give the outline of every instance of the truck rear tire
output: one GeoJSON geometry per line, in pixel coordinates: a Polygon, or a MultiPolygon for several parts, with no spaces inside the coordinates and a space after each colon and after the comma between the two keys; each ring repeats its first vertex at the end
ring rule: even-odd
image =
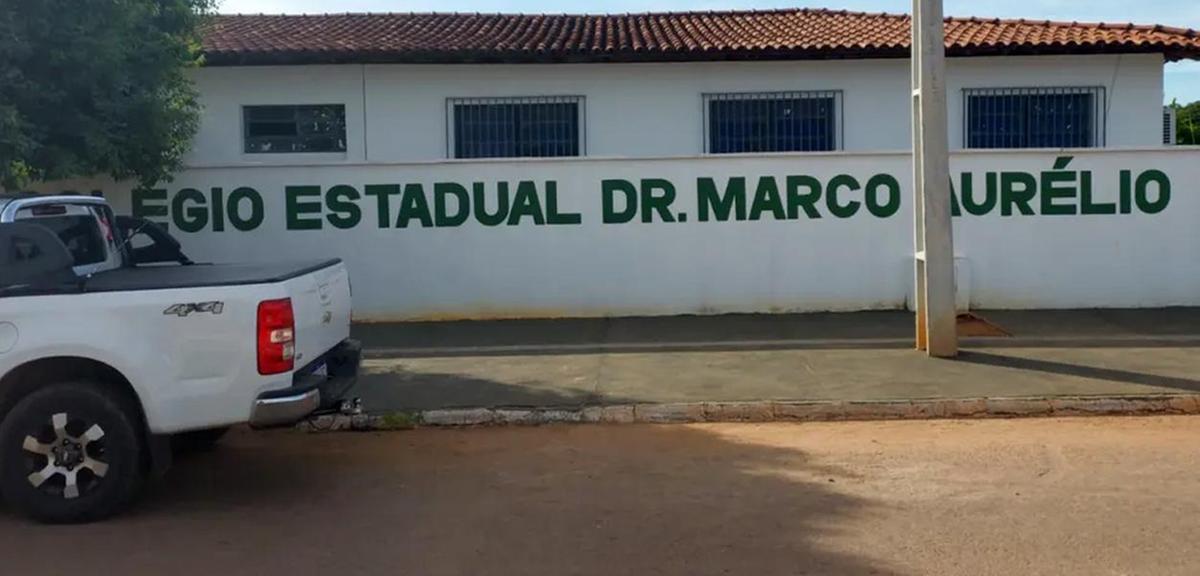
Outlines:
{"type": "Polygon", "coordinates": [[[145,478],[145,448],[137,423],[136,408],[126,399],[100,384],[84,381],[74,381],[47,385],[19,401],[0,425],[0,495],[16,509],[30,518],[47,523],[72,523],[98,520],[112,515],[124,508],[137,494],[145,478]]]}

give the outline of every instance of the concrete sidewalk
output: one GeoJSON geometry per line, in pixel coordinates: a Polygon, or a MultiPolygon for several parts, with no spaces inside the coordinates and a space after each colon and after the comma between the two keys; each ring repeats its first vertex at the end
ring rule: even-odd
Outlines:
{"type": "Polygon", "coordinates": [[[365,341],[368,356],[359,392],[371,412],[417,412],[442,409],[522,407],[553,408],[679,404],[782,402],[905,402],[938,399],[1105,397],[1150,397],[1200,394],[1200,309],[979,312],[1013,336],[964,339],[964,352],[958,360],[932,360],[909,349],[912,314],[897,312],[829,314],[383,324],[356,326],[356,335],[365,341]]]}
{"type": "MultiPolygon", "coordinates": [[[[910,348],[913,340],[913,314],[901,310],[846,313],[781,314],[736,314],[713,316],[688,316],[386,323],[356,324],[355,336],[363,340],[370,356],[380,358],[610,352],[821,348],[910,348]]],[[[986,311],[977,313],[1011,334],[1013,338],[973,338],[967,344],[997,346],[1108,346],[1182,343],[1200,346],[1200,308],[1012,311],[986,311]]]]}

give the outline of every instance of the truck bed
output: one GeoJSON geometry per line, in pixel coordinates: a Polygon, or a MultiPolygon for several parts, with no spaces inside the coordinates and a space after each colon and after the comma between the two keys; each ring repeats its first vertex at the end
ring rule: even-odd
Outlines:
{"type": "Polygon", "coordinates": [[[123,268],[95,274],[83,284],[83,292],[107,292],[155,290],[278,283],[338,264],[340,259],[307,262],[286,262],[270,264],[209,264],[154,266],[123,268]]]}

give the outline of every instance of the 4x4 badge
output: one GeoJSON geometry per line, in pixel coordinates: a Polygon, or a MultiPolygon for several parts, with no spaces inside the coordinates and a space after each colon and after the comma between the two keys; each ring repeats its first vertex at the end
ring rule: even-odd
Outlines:
{"type": "Polygon", "coordinates": [[[163,311],[163,315],[173,315],[181,317],[186,317],[194,313],[210,313],[216,315],[223,313],[223,302],[217,301],[209,301],[211,302],[188,303],[174,304],[163,311]]]}

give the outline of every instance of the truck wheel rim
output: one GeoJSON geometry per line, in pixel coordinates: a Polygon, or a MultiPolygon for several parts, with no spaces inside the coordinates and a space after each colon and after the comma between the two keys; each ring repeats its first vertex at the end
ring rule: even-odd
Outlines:
{"type": "Polygon", "coordinates": [[[74,499],[94,489],[106,475],[109,467],[104,454],[104,429],[97,424],[78,418],[72,418],[67,412],[53,414],[48,423],[33,434],[26,435],[22,446],[27,458],[30,472],[27,478],[30,484],[40,491],[67,499],[74,499]]]}

